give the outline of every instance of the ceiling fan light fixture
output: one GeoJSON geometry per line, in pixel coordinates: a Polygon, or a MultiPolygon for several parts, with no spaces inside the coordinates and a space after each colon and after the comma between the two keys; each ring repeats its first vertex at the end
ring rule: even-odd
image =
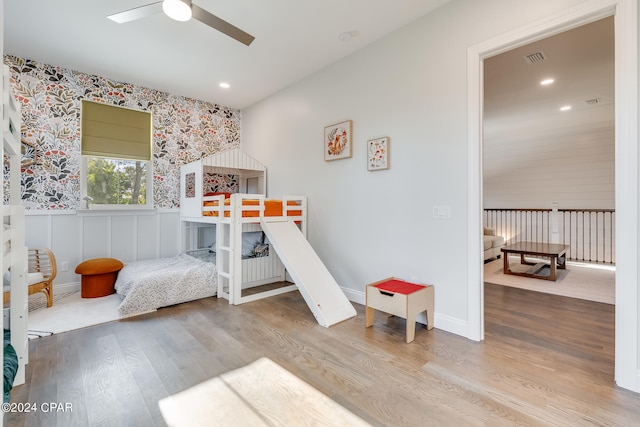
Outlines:
{"type": "Polygon", "coordinates": [[[189,21],[192,17],[191,0],[182,1],[184,0],[163,0],[162,7],[165,14],[169,17],[175,20],[180,21],[189,21]]]}

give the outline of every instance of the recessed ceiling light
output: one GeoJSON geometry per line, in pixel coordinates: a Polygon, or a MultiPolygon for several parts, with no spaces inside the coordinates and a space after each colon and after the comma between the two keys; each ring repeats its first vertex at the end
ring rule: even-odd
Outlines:
{"type": "Polygon", "coordinates": [[[554,79],[550,78],[546,79],[545,79],[540,82],[541,85],[549,85],[553,83],[554,81],[554,79]]]}
{"type": "Polygon", "coordinates": [[[560,110],[563,111],[567,111],[571,109],[572,107],[569,105],[568,105],[561,107],[560,110]]]}
{"type": "Polygon", "coordinates": [[[339,40],[343,42],[347,42],[358,35],[358,32],[356,31],[346,31],[348,32],[343,32],[338,35],[339,40]]]}
{"type": "Polygon", "coordinates": [[[226,89],[230,88],[230,84],[225,82],[221,82],[219,85],[219,87],[224,88],[222,89],[226,89]]]}

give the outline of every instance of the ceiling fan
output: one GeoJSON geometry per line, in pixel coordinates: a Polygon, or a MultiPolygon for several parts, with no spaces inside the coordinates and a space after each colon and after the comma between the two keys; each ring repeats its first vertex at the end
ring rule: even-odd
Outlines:
{"type": "Polygon", "coordinates": [[[248,46],[252,43],[255,37],[249,34],[191,2],[190,0],[163,0],[110,15],[106,17],[118,23],[124,23],[140,19],[162,12],[171,18],[180,21],[187,21],[193,18],[223,33],[248,46]]]}

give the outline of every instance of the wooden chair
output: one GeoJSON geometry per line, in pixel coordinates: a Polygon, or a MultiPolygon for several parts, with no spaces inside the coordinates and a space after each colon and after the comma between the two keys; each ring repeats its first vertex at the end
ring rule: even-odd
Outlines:
{"type": "MultiPolygon", "coordinates": [[[[27,278],[28,290],[28,296],[39,292],[43,292],[47,298],[47,307],[51,307],[53,303],[53,281],[57,274],[57,267],[54,254],[48,249],[42,248],[28,248],[28,274],[27,278]],[[31,283],[30,276],[32,279],[35,275],[37,282],[31,283]]],[[[4,292],[4,303],[9,302],[10,298],[10,292],[4,292]]]]}

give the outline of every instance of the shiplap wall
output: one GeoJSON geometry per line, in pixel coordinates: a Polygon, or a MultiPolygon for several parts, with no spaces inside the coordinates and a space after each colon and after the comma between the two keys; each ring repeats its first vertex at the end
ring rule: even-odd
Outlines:
{"type": "Polygon", "coordinates": [[[524,132],[520,135],[502,136],[485,138],[484,147],[484,208],[552,208],[554,201],[560,209],[615,209],[615,167],[614,122],[610,121],[575,128],[538,132],[524,132]]]}
{"type": "Polygon", "coordinates": [[[29,247],[49,247],[55,254],[58,266],[58,273],[54,285],[78,284],[81,277],[74,272],[76,266],[85,259],[104,257],[113,257],[125,262],[178,255],[180,251],[181,230],[180,226],[179,209],[169,210],[111,211],[26,211],[26,242],[29,247]],[[68,262],[68,271],[62,271],[62,265],[68,262]]]}

